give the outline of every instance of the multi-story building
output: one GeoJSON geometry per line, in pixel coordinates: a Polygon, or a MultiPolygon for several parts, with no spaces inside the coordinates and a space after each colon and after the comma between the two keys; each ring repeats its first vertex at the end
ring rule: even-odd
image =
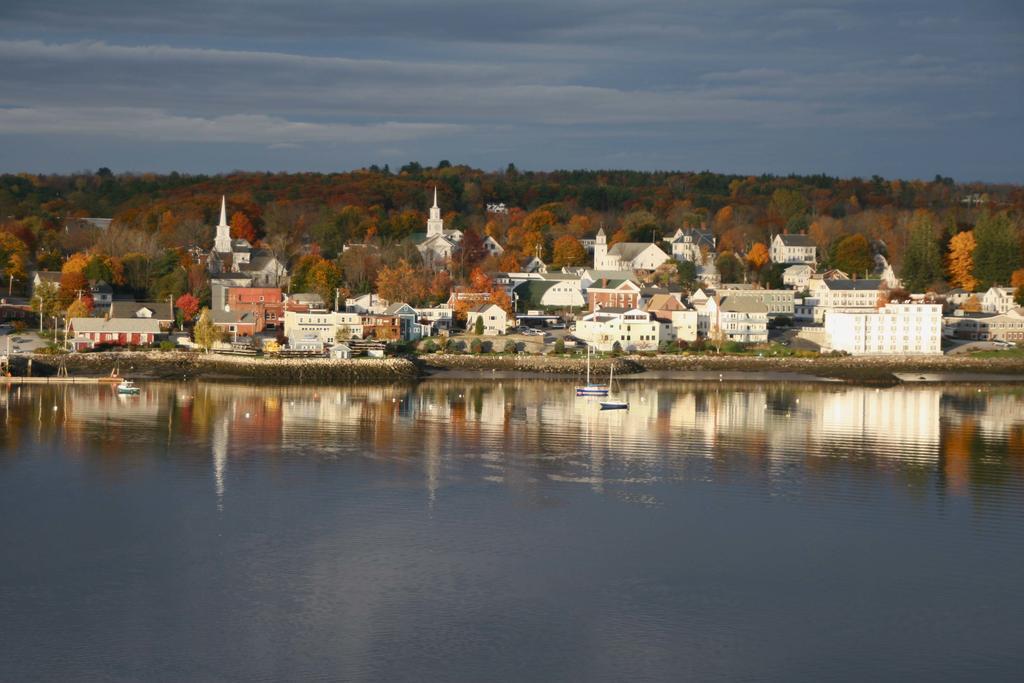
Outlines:
{"type": "Polygon", "coordinates": [[[1024,308],[1015,308],[1006,313],[988,314],[962,314],[945,317],[943,321],[944,334],[951,337],[971,340],[1004,341],[1016,343],[1024,343],[1024,308]]]}
{"type": "Polygon", "coordinates": [[[990,287],[985,293],[981,302],[982,311],[992,313],[1006,313],[1017,306],[1014,300],[1014,289],[1011,287],[990,287]]]}
{"type": "Polygon", "coordinates": [[[698,337],[698,312],[685,306],[676,296],[669,294],[656,294],[650,298],[646,306],[646,311],[654,316],[662,324],[663,337],[662,341],[672,341],[676,340],[695,341],[698,337]]]}
{"type": "Polygon", "coordinates": [[[610,308],[634,309],[640,307],[641,289],[633,280],[611,280],[603,279],[593,284],[586,290],[588,310],[592,312],[598,309],[610,308]]]}
{"type": "Polygon", "coordinates": [[[773,263],[786,264],[815,264],[817,248],[815,243],[809,236],[800,234],[778,234],[772,239],[769,254],[773,263]]]}
{"type": "Polygon", "coordinates": [[[790,290],[756,289],[745,287],[740,288],[729,284],[723,284],[715,290],[715,294],[741,299],[746,299],[760,303],[765,306],[769,318],[787,317],[794,318],[795,292],[790,290]]]}
{"type": "Polygon", "coordinates": [[[906,303],[889,303],[879,309],[859,312],[841,311],[831,312],[826,315],[824,325],[831,349],[845,352],[855,355],[898,355],[941,354],[942,308],[940,304],[906,303]]]}
{"type": "Polygon", "coordinates": [[[647,243],[621,242],[609,248],[607,244],[606,236],[602,228],[596,235],[594,247],[594,268],[600,270],[636,270],[652,271],[671,259],[656,243],[647,243]]]}
{"type": "Polygon", "coordinates": [[[281,289],[276,287],[227,287],[226,292],[225,310],[237,313],[250,313],[255,325],[255,333],[260,333],[266,330],[275,330],[280,328],[283,323],[284,309],[284,299],[281,289]]]}
{"type": "Polygon", "coordinates": [[[364,338],[363,316],[359,313],[353,312],[342,312],[312,311],[302,312],[284,311],[284,335],[289,339],[289,346],[300,340],[308,340],[312,335],[323,344],[333,343],[337,338],[348,339],[360,339],[364,338]]]}
{"type": "Polygon", "coordinates": [[[731,295],[723,296],[717,294],[705,302],[698,315],[698,326],[703,336],[713,340],[717,338],[740,343],[762,343],[768,341],[768,311],[766,306],[755,299],[731,295]]]}
{"type": "Polygon", "coordinates": [[[634,308],[630,309],[609,307],[601,309],[586,315],[576,323],[575,336],[591,344],[600,351],[612,351],[617,342],[622,351],[656,351],[662,339],[667,338],[669,325],[658,320],[649,312],[634,308]]]}
{"type": "Polygon", "coordinates": [[[810,296],[803,299],[797,319],[808,319],[820,324],[830,312],[868,312],[877,308],[881,302],[882,286],[881,280],[866,280],[824,279],[812,278],[809,283],[810,296]]]}

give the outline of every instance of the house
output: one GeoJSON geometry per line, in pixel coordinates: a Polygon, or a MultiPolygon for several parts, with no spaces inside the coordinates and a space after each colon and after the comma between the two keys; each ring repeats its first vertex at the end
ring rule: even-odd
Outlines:
{"type": "Polygon", "coordinates": [[[806,264],[796,264],[788,267],[783,271],[782,276],[783,285],[799,291],[805,289],[808,285],[810,279],[814,272],[814,268],[806,264]]]}
{"type": "Polygon", "coordinates": [[[288,295],[284,302],[284,310],[296,312],[308,312],[316,310],[326,310],[326,305],[321,295],[314,293],[297,293],[288,295]]]}
{"type": "Polygon", "coordinates": [[[458,230],[449,230],[444,228],[444,224],[437,198],[437,190],[435,186],[433,204],[429,211],[426,232],[414,237],[416,245],[425,265],[436,270],[442,270],[455,253],[463,237],[463,233],[458,230]]]}
{"type": "Polygon", "coordinates": [[[717,294],[706,302],[698,320],[699,326],[706,337],[711,340],[723,340],[742,343],[762,343],[768,340],[767,326],[768,320],[768,311],[766,306],[755,299],[731,295],[722,296],[717,294]]]}
{"type": "Polygon", "coordinates": [[[934,355],[941,354],[942,313],[940,304],[906,303],[889,303],[879,309],[859,312],[845,311],[830,312],[825,318],[824,325],[830,348],[836,351],[844,351],[853,355],[934,355]]]}
{"type": "Polygon", "coordinates": [[[982,311],[992,313],[1006,313],[1017,306],[1014,300],[1014,289],[1011,287],[1004,287],[994,286],[987,290],[982,298],[981,303],[982,311]]]}
{"type": "Polygon", "coordinates": [[[76,351],[94,348],[100,345],[122,346],[133,345],[148,345],[154,343],[161,333],[160,324],[155,319],[135,318],[108,319],[98,318],[77,318],[70,318],[68,325],[68,343],[76,351]]]}
{"type": "Polygon", "coordinates": [[[414,341],[419,339],[423,336],[423,329],[419,322],[419,312],[407,303],[399,303],[393,303],[384,310],[383,315],[393,317],[398,320],[399,328],[399,338],[403,341],[414,341]]]}
{"type": "Polygon", "coordinates": [[[277,287],[228,287],[226,291],[226,297],[225,310],[251,313],[256,323],[256,333],[266,330],[277,330],[283,325],[284,307],[284,299],[281,289],[277,287]]]}
{"type": "Polygon", "coordinates": [[[288,348],[292,350],[309,353],[323,353],[325,345],[322,339],[317,334],[307,334],[294,338],[289,338],[288,348]]]}
{"type": "Polygon", "coordinates": [[[491,235],[485,235],[482,241],[484,247],[490,256],[499,256],[503,254],[505,250],[491,235]]]}
{"type": "Polygon", "coordinates": [[[534,255],[525,259],[521,266],[521,271],[525,273],[547,273],[547,266],[538,256],[534,255]]]}
{"type": "Polygon", "coordinates": [[[533,309],[556,308],[562,309],[577,308],[582,309],[586,304],[578,279],[541,279],[524,281],[513,287],[513,300],[518,311],[520,305],[533,309]]]}
{"type": "Polygon", "coordinates": [[[362,327],[364,339],[374,339],[384,341],[398,341],[403,339],[402,334],[402,320],[397,316],[378,314],[369,314],[360,317],[360,323],[362,327]]]}
{"type": "Polygon", "coordinates": [[[482,319],[483,323],[483,335],[500,335],[505,334],[508,326],[508,314],[499,306],[492,303],[488,303],[476,307],[470,310],[467,314],[467,331],[476,331],[477,319],[482,319]]]}
{"type": "Polygon", "coordinates": [[[780,264],[815,264],[817,260],[816,255],[817,249],[816,244],[809,236],[801,234],[776,234],[771,242],[769,253],[772,262],[780,264]]]}
{"type": "Polygon", "coordinates": [[[378,296],[374,293],[369,293],[345,299],[345,311],[367,314],[377,314],[381,313],[388,307],[389,303],[378,296]]]}
{"type": "Polygon", "coordinates": [[[601,308],[614,307],[612,308],[635,309],[640,306],[640,294],[641,288],[633,280],[603,280],[599,283],[595,283],[586,290],[588,310],[592,312],[601,308]]]}
{"type": "Polygon", "coordinates": [[[667,334],[663,335],[662,341],[672,341],[676,340],[695,341],[698,337],[698,312],[694,309],[687,308],[678,297],[671,294],[655,294],[647,303],[645,310],[657,320],[668,326],[662,328],[667,334]]]}
{"type": "Polygon", "coordinates": [[[346,344],[338,342],[329,347],[329,355],[332,360],[349,360],[352,356],[352,349],[346,344]]]}
{"type": "Polygon", "coordinates": [[[271,251],[255,248],[245,239],[231,237],[226,215],[226,199],[223,195],[219,222],[215,229],[214,247],[207,256],[207,268],[210,275],[217,276],[235,273],[240,273],[249,278],[251,284],[262,287],[273,287],[287,284],[287,270],[271,251]]]}
{"type": "Polygon", "coordinates": [[[112,301],[108,315],[109,319],[147,319],[156,320],[163,331],[169,331],[175,320],[173,308],[170,301],[160,302],[112,301]]]}
{"type": "Polygon", "coordinates": [[[90,281],[89,285],[90,291],[93,301],[94,308],[109,308],[113,299],[113,288],[103,280],[98,280],[90,281]]]}
{"type": "Polygon", "coordinates": [[[330,312],[323,310],[315,310],[300,312],[286,310],[284,314],[284,336],[288,339],[289,346],[294,348],[296,344],[312,335],[324,343],[331,343],[338,339],[360,339],[364,338],[363,318],[362,314],[354,312],[330,312]]]}
{"type": "Polygon", "coordinates": [[[947,316],[943,321],[943,335],[955,338],[973,340],[1004,341],[1016,343],[1024,343],[1024,308],[1015,308],[1005,313],[987,314],[968,314],[958,310],[953,316],[947,316]]]}
{"type": "Polygon", "coordinates": [[[234,287],[250,287],[253,279],[245,275],[233,273],[226,273],[218,276],[210,278],[211,300],[211,309],[223,308],[228,304],[227,297],[228,289],[234,287]]]}
{"type": "Polygon", "coordinates": [[[619,242],[608,249],[606,236],[602,228],[596,235],[594,249],[594,269],[600,269],[611,270],[652,271],[671,259],[656,243],[619,242]]]}
{"type": "Polygon", "coordinates": [[[430,336],[438,332],[451,329],[454,316],[454,312],[452,308],[446,304],[442,304],[437,306],[416,308],[419,323],[424,327],[430,330],[425,329],[423,336],[430,336]]]}
{"type": "Polygon", "coordinates": [[[793,318],[795,311],[795,292],[791,290],[757,289],[752,287],[741,287],[731,284],[721,286],[714,292],[721,296],[729,296],[735,298],[745,298],[763,304],[766,308],[769,319],[774,318],[793,318]]]}
{"type": "Polygon", "coordinates": [[[585,341],[601,351],[612,351],[617,343],[622,351],[656,351],[662,339],[668,337],[670,324],[658,320],[649,312],[636,308],[622,308],[608,307],[585,315],[576,322],[575,336],[585,341]]]}
{"type": "Polygon", "coordinates": [[[213,309],[211,313],[211,320],[232,341],[236,341],[238,337],[252,337],[262,330],[260,318],[253,311],[245,310],[213,309]]]}
{"type": "Polygon", "coordinates": [[[662,239],[669,244],[672,257],[678,261],[689,261],[699,266],[714,260],[714,255],[716,248],[716,240],[713,234],[709,231],[693,229],[679,229],[672,235],[662,239]]]}

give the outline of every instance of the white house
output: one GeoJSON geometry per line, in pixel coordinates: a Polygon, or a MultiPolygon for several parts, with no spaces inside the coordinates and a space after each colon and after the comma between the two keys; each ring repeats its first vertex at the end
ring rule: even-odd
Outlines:
{"type": "Polygon", "coordinates": [[[671,294],[656,294],[647,301],[646,311],[654,316],[659,322],[666,323],[668,327],[662,327],[663,335],[662,341],[672,341],[676,340],[695,341],[698,337],[698,312],[694,309],[689,309],[675,296],[671,294]]]}
{"type": "Polygon", "coordinates": [[[669,334],[669,325],[658,320],[651,313],[638,309],[607,308],[583,316],[576,324],[575,336],[591,344],[600,351],[612,351],[617,342],[623,351],[652,351],[657,350],[661,340],[669,334]]]}
{"type": "Polygon", "coordinates": [[[713,261],[716,247],[716,240],[712,232],[693,229],[679,229],[672,235],[662,239],[669,244],[672,257],[678,261],[689,261],[702,266],[709,261],[713,261]]]}
{"type": "Polygon", "coordinates": [[[602,228],[596,235],[594,249],[594,268],[600,270],[636,270],[653,271],[672,258],[655,243],[643,243],[621,242],[608,249],[606,236],[602,228]]]}
{"type": "Polygon", "coordinates": [[[743,343],[758,343],[767,342],[768,338],[767,326],[768,320],[768,309],[764,304],[754,299],[743,297],[717,295],[708,299],[698,318],[698,323],[707,338],[714,340],[719,334],[725,340],[743,343]]]}
{"type": "Polygon", "coordinates": [[[478,306],[467,313],[467,330],[471,332],[476,330],[477,320],[482,318],[483,322],[483,334],[489,336],[505,334],[508,326],[508,314],[499,306],[493,303],[489,303],[478,306]]]}
{"type": "Polygon", "coordinates": [[[783,286],[791,288],[795,290],[802,290],[806,288],[812,275],[814,274],[814,269],[810,265],[804,264],[798,264],[787,267],[782,274],[783,286]]]}
{"type": "Polygon", "coordinates": [[[321,344],[321,351],[324,344],[331,344],[339,337],[346,339],[356,338],[360,340],[363,336],[363,323],[361,314],[354,312],[335,312],[319,311],[297,312],[286,310],[284,314],[284,333],[289,341],[289,346],[294,348],[297,343],[307,341],[311,337],[315,337],[321,344]]]}
{"type": "Polygon", "coordinates": [[[1014,300],[1014,289],[1011,287],[990,287],[985,293],[981,302],[982,311],[992,313],[1006,313],[1017,306],[1014,300]]]}
{"type": "Polygon", "coordinates": [[[776,234],[770,245],[770,257],[772,262],[782,264],[816,264],[816,244],[809,236],[800,234],[776,234]]]}
{"type": "Polygon", "coordinates": [[[844,351],[853,355],[932,355],[941,354],[942,308],[940,304],[906,303],[890,303],[877,310],[857,312],[832,312],[825,316],[825,329],[831,350],[844,351]]]}

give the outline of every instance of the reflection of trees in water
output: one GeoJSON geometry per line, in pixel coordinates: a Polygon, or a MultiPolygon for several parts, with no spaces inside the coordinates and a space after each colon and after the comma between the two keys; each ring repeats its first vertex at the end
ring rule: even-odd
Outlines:
{"type": "Polygon", "coordinates": [[[572,381],[486,379],[478,380],[429,380],[418,385],[323,387],[147,383],[140,398],[117,397],[110,387],[41,386],[6,391],[0,435],[1,457],[12,457],[29,443],[43,450],[72,457],[99,456],[116,461],[162,457],[209,468],[215,441],[222,472],[231,459],[289,454],[301,458],[363,457],[422,472],[432,492],[445,485],[446,467],[532,491],[549,478],[567,478],[603,489],[609,482],[704,476],[720,481],[826,481],[840,475],[872,481],[892,477],[925,493],[937,477],[942,491],[976,494],[980,488],[1000,488],[1021,478],[1024,458],[1024,406],[1016,389],[922,385],[881,389],[836,384],[701,382],[625,380],[620,387],[631,403],[629,412],[600,413],[595,402],[575,399],[572,381]]]}

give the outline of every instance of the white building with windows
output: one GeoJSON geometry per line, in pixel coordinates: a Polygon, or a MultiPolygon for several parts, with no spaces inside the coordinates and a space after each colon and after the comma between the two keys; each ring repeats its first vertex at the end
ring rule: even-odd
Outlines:
{"type": "Polygon", "coordinates": [[[444,224],[437,198],[437,190],[435,186],[433,204],[429,211],[429,217],[427,222],[426,233],[418,243],[417,248],[423,260],[424,264],[436,270],[443,269],[455,253],[463,237],[463,233],[459,230],[449,230],[444,228],[444,224]]]}
{"type": "Polygon", "coordinates": [[[809,282],[809,297],[805,298],[800,305],[795,308],[796,319],[822,323],[829,313],[840,312],[868,312],[877,309],[884,291],[881,280],[870,280],[824,279],[812,278],[809,282]]]}
{"type": "Polygon", "coordinates": [[[662,339],[668,339],[670,324],[661,322],[650,313],[640,309],[604,308],[584,316],[576,324],[575,336],[591,344],[600,351],[613,351],[617,342],[623,351],[656,351],[662,339]]]}
{"type": "Polygon", "coordinates": [[[869,312],[832,312],[826,316],[824,325],[831,350],[844,351],[853,355],[941,355],[942,309],[941,304],[907,303],[890,303],[879,309],[869,312]]]}
{"type": "Polygon", "coordinates": [[[814,273],[814,268],[806,264],[795,264],[785,269],[782,274],[783,286],[798,290],[806,289],[812,276],[814,273]]]}
{"type": "Polygon", "coordinates": [[[477,320],[483,320],[483,334],[489,336],[505,334],[508,327],[508,314],[499,306],[492,303],[488,303],[479,306],[467,312],[467,331],[472,332],[476,331],[477,320]]]}
{"type": "Polygon", "coordinates": [[[362,317],[360,313],[352,312],[331,312],[323,311],[295,312],[286,310],[284,314],[284,333],[292,347],[297,343],[315,337],[321,345],[334,343],[336,339],[361,339],[363,335],[362,317]]]}
{"type": "Polygon", "coordinates": [[[773,263],[786,264],[815,264],[817,249],[815,242],[808,235],[796,234],[777,234],[773,239],[770,246],[770,257],[773,263]]]}
{"type": "Polygon", "coordinates": [[[653,271],[672,258],[656,244],[649,243],[620,242],[609,248],[604,230],[602,228],[596,235],[594,247],[594,269],[599,270],[606,270],[653,271]]]}
{"type": "Polygon", "coordinates": [[[982,311],[988,313],[1007,313],[1018,305],[1014,301],[1014,289],[1011,287],[1000,287],[996,286],[988,289],[983,296],[981,303],[982,311]]]}
{"type": "Polygon", "coordinates": [[[713,340],[719,337],[723,340],[742,343],[763,343],[768,341],[768,308],[762,303],[754,299],[743,297],[717,295],[708,299],[698,311],[698,330],[707,338],[713,340]]]}

